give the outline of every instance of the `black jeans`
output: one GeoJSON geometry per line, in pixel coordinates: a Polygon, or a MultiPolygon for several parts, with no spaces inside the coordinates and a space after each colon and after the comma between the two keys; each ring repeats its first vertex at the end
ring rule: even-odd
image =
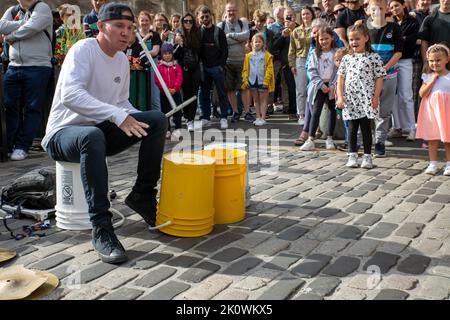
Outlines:
{"type": "Polygon", "coordinates": [[[289,66],[283,66],[282,68],[285,81],[288,88],[288,94],[289,104],[288,113],[291,114],[297,114],[296,90],[296,88],[295,79],[289,66]]]}
{"type": "MultiPolygon", "coordinates": [[[[183,71],[183,83],[182,88],[183,92],[183,96],[184,102],[188,100],[192,97],[198,94],[199,90],[200,82],[200,69],[199,67],[195,69],[187,71],[183,71]]],[[[189,121],[194,121],[197,109],[197,98],[196,100],[184,108],[183,111],[184,117],[189,121]]]]}
{"type": "Polygon", "coordinates": [[[311,118],[310,120],[309,133],[310,136],[314,136],[317,129],[319,125],[321,113],[322,113],[324,103],[327,103],[330,112],[330,116],[328,120],[327,136],[333,136],[336,124],[336,120],[335,99],[329,99],[329,94],[323,92],[320,88],[316,95],[314,102],[311,118]]]}
{"type": "Polygon", "coordinates": [[[355,120],[349,120],[349,152],[353,153],[357,153],[357,138],[358,128],[361,128],[362,135],[364,148],[364,154],[371,154],[372,144],[372,139],[371,120],[366,117],[355,120]]]}
{"type": "MultiPolygon", "coordinates": [[[[172,110],[172,106],[170,104],[164,92],[160,92],[160,98],[162,111],[165,115],[166,114],[172,110]]],[[[183,112],[179,111],[173,115],[175,125],[175,129],[180,129],[181,127],[182,117],[182,113],[183,112]]],[[[181,104],[181,96],[180,92],[176,92],[176,93],[172,95],[173,98],[176,104],[179,105],[181,104]]],[[[167,119],[168,124],[168,128],[170,131],[170,121],[171,120],[167,119]]]]}
{"type": "Polygon", "coordinates": [[[108,199],[108,170],[105,160],[106,156],[118,154],[141,140],[136,181],[132,191],[137,193],[155,196],[157,192],[156,188],[160,175],[162,155],[164,150],[165,136],[167,129],[167,120],[164,114],[158,111],[148,111],[130,115],[137,120],[148,124],[147,136],[140,139],[134,136],[129,138],[115,123],[106,121],[94,126],[73,126],[62,129],[53,136],[47,147],[47,152],[53,160],[76,163],[80,163],[81,178],[89,210],[90,220],[94,226],[109,222],[112,216],[108,211],[110,207],[110,203],[108,199]]]}

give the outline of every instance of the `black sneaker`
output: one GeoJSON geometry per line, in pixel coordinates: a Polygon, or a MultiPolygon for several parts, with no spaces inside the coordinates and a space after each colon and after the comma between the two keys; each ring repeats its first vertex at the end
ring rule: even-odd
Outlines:
{"type": "Polygon", "coordinates": [[[157,202],[154,196],[150,195],[145,195],[137,193],[132,191],[125,200],[125,204],[141,216],[150,226],[154,227],[156,220],[157,202]]]}
{"type": "Polygon", "coordinates": [[[382,158],[386,157],[385,146],[384,144],[380,143],[376,143],[375,146],[375,156],[381,158],[382,158]]]}
{"type": "Polygon", "coordinates": [[[233,113],[233,115],[231,119],[231,121],[232,123],[237,122],[241,119],[240,118],[241,114],[239,113],[233,113]]]}
{"type": "Polygon", "coordinates": [[[92,230],[92,243],[95,250],[98,254],[103,262],[108,263],[115,264],[123,262],[127,260],[127,256],[124,248],[118,239],[114,232],[112,224],[104,225],[94,226],[92,230]]]}
{"type": "Polygon", "coordinates": [[[253,123],[256,119],[254,115],[249,112],[247,112],[246,114],[245,112],[244,118],[246,121],[251,122],[253,123]]]}

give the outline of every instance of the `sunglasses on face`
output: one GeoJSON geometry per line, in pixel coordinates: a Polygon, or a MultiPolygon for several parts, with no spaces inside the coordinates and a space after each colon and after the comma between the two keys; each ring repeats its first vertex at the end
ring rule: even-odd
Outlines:
{"type": "Polygon", "coordinates": [[[183,20],[183,23],[188,24],[193,24],[193,20],[189,19],[190,20],[183,20]]]}

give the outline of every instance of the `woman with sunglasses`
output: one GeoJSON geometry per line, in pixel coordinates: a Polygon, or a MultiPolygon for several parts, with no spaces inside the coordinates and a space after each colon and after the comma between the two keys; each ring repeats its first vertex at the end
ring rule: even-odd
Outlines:
{"type": "Polygon", "coordinates": [[[340,13],[337,19],[336,24],[336,28],[335,30],[341,40],[344,42],[345,46],[348,46],[348,40],[347,42],[346,32],[347,28],[353,25],[360,20],[366,20],[368,16],[367,15],[364,9],[361,5],[360,0],[347,0],[345,1],[347,8],[340,13]]]}
{"type": "MultiPolygon", "coordinates": [[[[187,100],[196,95],[198,92],[200,84],[200,66],[199,61],[200,39],[200,32],[195,19],[194,15],[190,13],[186,13],[181,19],[181,25],[179,31],[176,35],[175,40],[176,45],[174,52],[174,56],[183,70],[183,83],[182,85],[183,99],[187,100]]],[[[197,99],[195,101],[183,109],[184,116],[187,120],[187,127],[190,132],[194,131],[194,123],[197,107],[197,99]]]]}

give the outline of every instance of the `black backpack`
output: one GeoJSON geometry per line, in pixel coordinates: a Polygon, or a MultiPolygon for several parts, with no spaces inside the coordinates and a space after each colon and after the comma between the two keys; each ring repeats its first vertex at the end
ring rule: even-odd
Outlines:
{"type": "Polygon", "coordinates": [[[18,178],[9,186],[3,188],[1,194],[1,203],[13,206],[20,206],[27,209],[37,209],[41,210],[54,208],[56,204],[56,171],[54,166],[33,170],[18,178]]]}

